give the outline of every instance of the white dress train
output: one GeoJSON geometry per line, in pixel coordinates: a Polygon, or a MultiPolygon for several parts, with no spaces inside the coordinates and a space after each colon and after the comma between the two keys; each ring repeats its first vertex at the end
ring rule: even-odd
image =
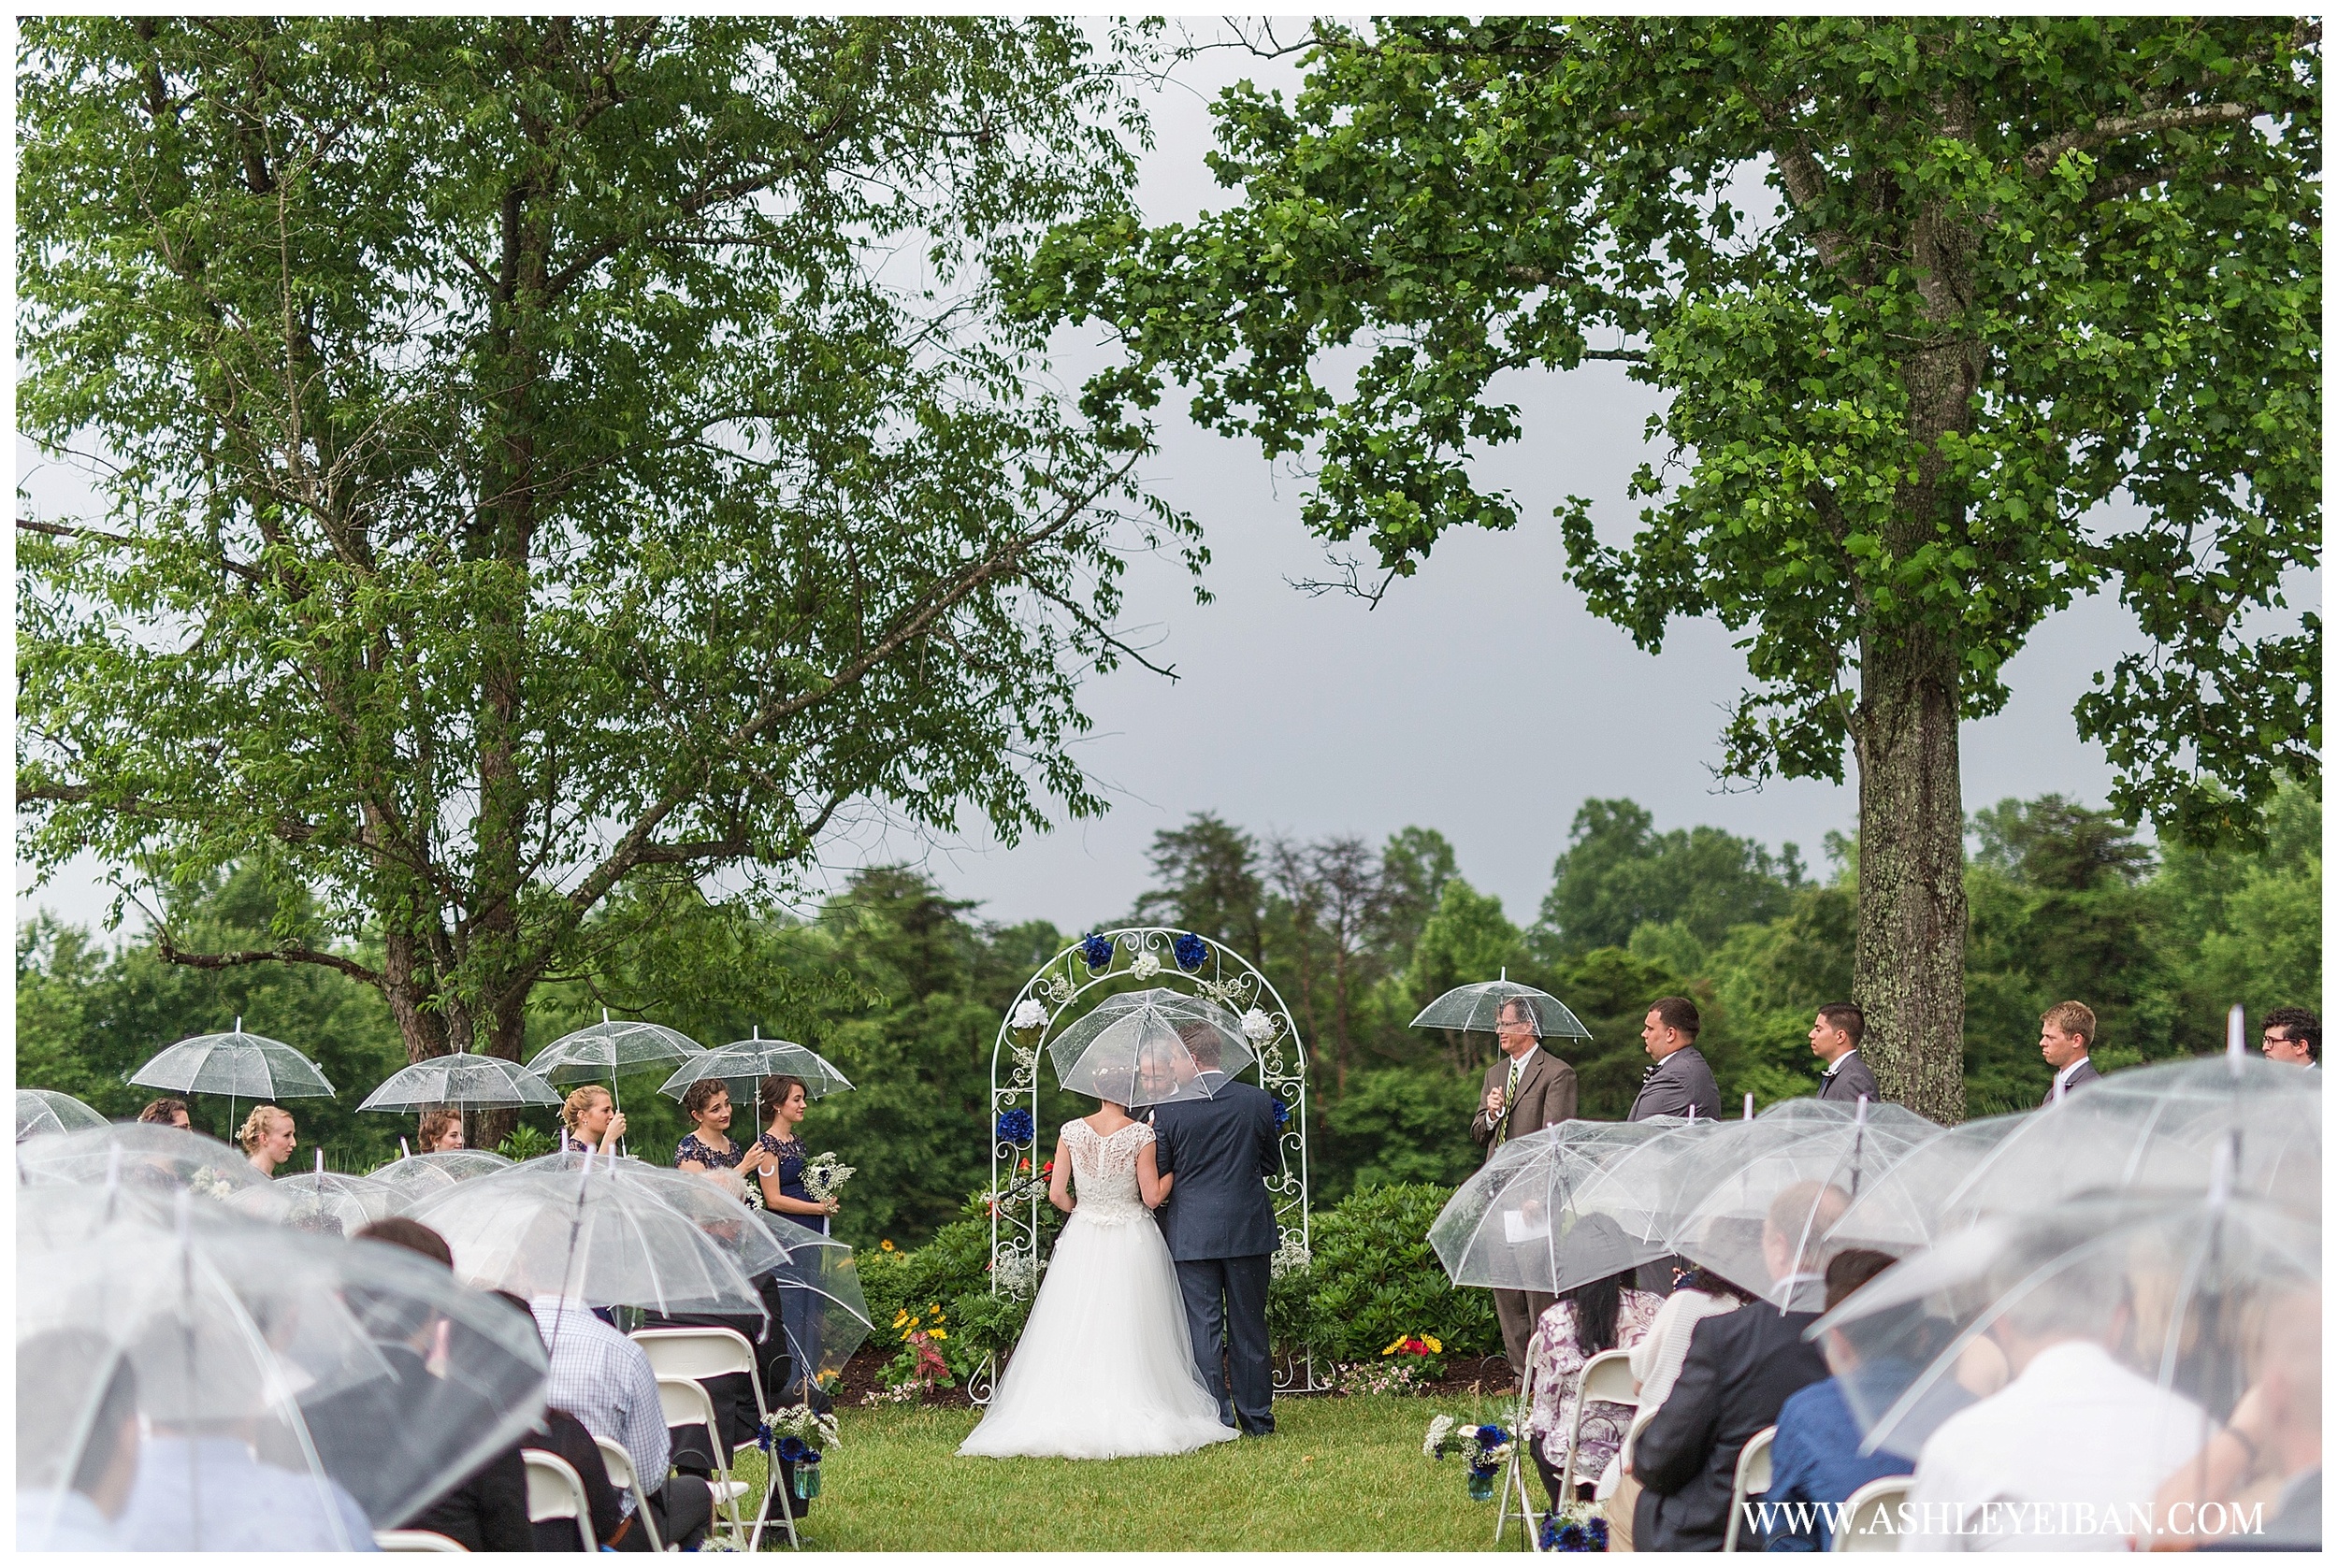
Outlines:
{"type": "Polygon", "coordinates": [[[957,1452],[964,1456],[1096,1459],[1180,1453],[1234,1438],[1194,1366],[1182,1300],[1167,1245],[1139,1197],[1135,1168],[1139,1152],[1154,1136],[1151,1127],[1134,1122],[1105,1138],[1077,1119],[1064,1125],[1061,1135],[1072,1164],[1076,1203],[1060,1236],[1033,1307],[983,1418],[957,1452]]]}

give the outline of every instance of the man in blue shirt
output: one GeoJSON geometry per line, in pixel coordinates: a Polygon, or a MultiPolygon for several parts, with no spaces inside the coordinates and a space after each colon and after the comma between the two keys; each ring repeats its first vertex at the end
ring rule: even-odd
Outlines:
{"type": "MultiPolygon", "coordinates": [[[[1796,1392],[1782,1406],[1771,1451],[1772,1483],[1763,1501],[1768,1504],[1814,1505],[1767,1508],[1765,1547],[1770,1551],[1828,1551],[1832,1546],[1822,1505],[1843,1503],[1862,1485],[1885,1476],[1909,1474],[1914,1468],[1911,1457],[1882,1451],[1863,1455],[1859,1450],[1864,1434],[1842,1392],[1844,1378],[1860,1378],[1863,1370],[1883,1374],[1886,1368],[1863,1369],[1852,1363],[1839,1335],[1829,1334],[1828,1359],[1838,1374],[1796,1392]]],[[[1852,1248],[1837,1255],[1826,1269],[1826,1302],[1828,1312],[1898,1261],[1884,1253],[1852,1248]]],[[[1904,1368],[1896,1381],[1907,1380],[1904,1368]]]]}

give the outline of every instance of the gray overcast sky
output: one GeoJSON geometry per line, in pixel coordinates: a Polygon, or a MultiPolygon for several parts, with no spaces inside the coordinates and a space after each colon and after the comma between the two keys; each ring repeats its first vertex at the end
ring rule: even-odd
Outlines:
{"type": "MultiPolygon", "coordinates": [[[[1260,834],[1385,836],[1410,823],[1439,828],[1454,842],[1462,872],[1523,923],[1532,920],[1576,809],[1587,796],[1629,797],[1651,808],[1661,829],[1707,822],[1773,843],[1793,841],[1816,863],[1824,833],[1854,827],[1855,789],[1809,781],[1773,782],[1756,792],[1719,793],[1710,773],[1725,712],[1746,678],[1729,632],[1713,622],[1676,624],[1660,656],[1643,655],[1566,585],[1551,506],[1570,492],[1595,501],[1603,535],[1627,538],[1636,515],[1623,504],[1653,397],[1609,365],[1515,381],[1527,437],[1487,456],[1482,471],[1516,496],[1523,522],[1514,533],[1454,532],[1421,571],[1371,609],[1347,596],[1306,597],[1289,582],[1326,575],[1325,554],[1297,520],[1302,483],[1261,460],[1254,444],[1223,439],[1191,425],[1175,393],[1162,408],[1162,450],[1148,470],[1157,492],[1201,521],[1214,557],[1206,577],[1217,601],[1196,607],[1184,572],[1170,560],[1137,561],[1128,577],[1126,628],[1180,677],[1174,684],[1132,665],[1088,685],[1085,702],[1097,726],[1076,754],[1114,803],[1108,814],[1003,850],[982,835],[931,843],[865,829],[830,846],[829,878],[875,858],[916,860],[988,917],[1080,926],[1123,913],[1148,881],[1145,852],[1154,833],[1205,809],[1260,834]]],[[[2111,774],[2100,747],[2078,741],[2070,710],[2092,674],[2138,640],[2129,616],[2102,597],[2050,619],[2008,670],[2014,698],[2003,715],[1965,727],[1963,791],[1967,807],[2053,790],[2100,802],[2111,774]]],[[[1146,160],[1143,194],[1148,219],[1167,221],[1229,203],[1201,161],[1211,145],[1206,96],[1239,77],[1288,88],[1298,80],[1290,65],[1220,50],[1201,57],[1153,99],[1157,146],[1146,160]]],[[[77,863],[21,903],[94,922],[107,900],[91,865],[77,863]]],[[[1058,370],[1071,385],[1104,358],[1095,333],[1065,337],[1058,370]]],[[[36,504],[56,482],[35,479],[36,504]]]]}

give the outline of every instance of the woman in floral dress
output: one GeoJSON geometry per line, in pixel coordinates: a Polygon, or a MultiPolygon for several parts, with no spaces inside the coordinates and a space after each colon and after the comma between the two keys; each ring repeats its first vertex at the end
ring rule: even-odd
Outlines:
{"type": "Polygon", "coordinates": [[[682,1139],[676,1148],[675,1164],[680,1171],[713,1176],[730,1193],[756,1209],[764,1206],[758,1185],[746,1179],[776,1165],[776,1158],[758,1144],[738,1144],[727,1133],[734,1115],[729,1091],[723,1080],[711,1078],[692,1083],[685,1092],[681,1108],[693,1124],[693,1130],[682,1139]]]}
{"type": "Polygon", "coordinates": [[[1647,1331],[1663,1302],[1656,1294],[1630,1287],[1636,1270],[1627,1269],[1568,1290],[1542,1314],[1526,1350],[1536,1392],[1527,1423],[1532,1454],[1555,1510],[1588,1496],[1609,1460],[1620,1446],[1632,1414],[1628,1406],[1595,1400],[1585,1413],[1575,1467],[1577,1499],[1561,1498],[1559,1490],[1573,1434],[1580,1374],[1590,1359],[1604,1351],[1633,1346],[1647,1331]]]}

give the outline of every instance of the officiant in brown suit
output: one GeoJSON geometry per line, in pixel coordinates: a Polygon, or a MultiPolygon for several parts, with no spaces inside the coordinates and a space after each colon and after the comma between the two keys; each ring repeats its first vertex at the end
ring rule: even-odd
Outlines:
{"type": "MultiPolygon", "coordinates": [[[[1540,1022],[1532,1005],[1523,998],[1512,997],[1502,1003],[1494,1025],[1500,1054],[1486,1072],[1479,1109],[1472,1122],[1471,1136],[1491,1156],[1508,1140],[1575,1117],[1579,1088],[1573,1068],[1539,1048],[1540,1022]]],[[[1540,1315],[1555,1299],[1541,1293],[1496,1288],[1493,1293],[1511,1371],[1523,1377],[1527,1342],[1540,1315]]]]}

